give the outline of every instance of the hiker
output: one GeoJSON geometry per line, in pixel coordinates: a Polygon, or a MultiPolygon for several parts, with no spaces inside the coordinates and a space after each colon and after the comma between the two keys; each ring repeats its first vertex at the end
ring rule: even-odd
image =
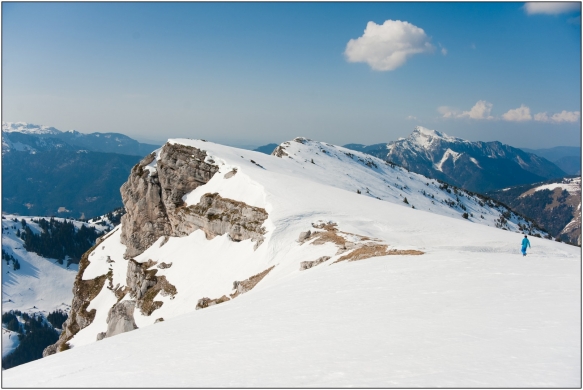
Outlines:
{"type": "Polygon", "coordinates": [[[526,256],[527,247],[530,247],[530,243],[527,237],[527,235],[525,235],[523,240],[522,241],[522,247],[521,251],[524,257],[525,256],[526,256]]]}

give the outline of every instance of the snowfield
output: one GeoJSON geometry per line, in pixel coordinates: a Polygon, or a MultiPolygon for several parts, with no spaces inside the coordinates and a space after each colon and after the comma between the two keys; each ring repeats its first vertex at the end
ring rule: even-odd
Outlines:
{"type": "MultiPolygon", "coordinates": [[[[520,253],[519,217],[513,215],[504,230],[493,227],[504,210],[482,204],[471,194],[446,192],[437,182],[354,151],[303,139],[282,144],[282,158],[195,140],[169,140],[201,148],[220,169],[208,183],[183,196],[186,204],[196,204],[204,193],[214,193],[267,210],[265,241],[256,249],[250,240],[234,242],[225,235],[208,240],[200,229],[184,237],[161,238],[134,260],[172,263],[171,268],[157,269],[177,290],[175,297],[156,296],[164,304],[149,316],[133,312],[138,329],[95,342],[97,334],[107,329],[106,316],[117,297],[105,285],[87,309],[96,308],[95,320],[70,340],[71,349],[3,372],[3,387],[516,387],[581,387],[581,253],[579,248],[531,236],[532,247],[525,258],[520,253]],[[332,222],[349,240],[367,240],[401,251],[423,251],[422,255],[388,255],[335,263],[342,255],[333,241],[316,246],[314,239],[298,242],[300,232],[317,231],[318,222],[332,222]],[[198,300],[204,297],[215,299],[233,292],[233,283],[274,267],[252,290],[229,301],[195,311],[198,300]],[[316,260],[324,255],[331,258],[310,269],[300,271],[300,262],[316,260]],[[458,197],[465,209],[449,204],[458,197]],[[237,173],[228,179],[224,176],[235,169],[237,173]],[[461,218],[464,211],[474,216],[461,218]]],[[[112,285],[125,283],[127,263],[118,228],[92,252],[82,279],[91,279],[112,271],[112,285]]]]}

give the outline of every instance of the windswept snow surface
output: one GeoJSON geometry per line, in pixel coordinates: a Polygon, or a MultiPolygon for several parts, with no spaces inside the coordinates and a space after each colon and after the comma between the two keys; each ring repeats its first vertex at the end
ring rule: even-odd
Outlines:
{"type": "MultiPolygon", "coordinates": [[[[196,203],[202,194],[209,192],[267,209],[265,241],[255,250],[251,241],[233,242],[226,235],[207,240],[201,230],[184,237],[171,237],[164,245],[162,238],[135,259],[141,263],[150,259],[173,265],[157,271],[177,288],[176,298],[157,296],[164,304],[149,317],[133,312],[139,329],[96,342],[97,333],[107,330],[105,318],[116,297],[105,286],[89,309],[96,308],[95,321],[71,340],[72,349],[3,372],[4,387],[527,387],[580,387],[580,333],[580,248],[532,236],[528,257],[520,255],[521,235],[488,226],[499,213],[464,195],[468,212],[484,214],[484,218],[462,219],[459,211],[439,201],[446,196],[454,197],[425,177],[377,163],[377,159],[331,145],[301,139],[284,144],[287,156],[281,158],[195,140],[170,140],[202,148],[221,169],[209,182],[184,197],[188,204],[196,203]],[[426,253],[419,256],[386,256],[333,264],[340,256],[332,242],[323,245],[299,244],[297,236],[318,221],[334,221],[342,231],[374,238],[396,249],[415,249],[426,253]],[[195,311],[196,302],[203,297],[217,298],[232,292],[233,281],[245,279],[275,265],[274,269],[251,291],[219,305],[195,311]],[[331,259],[306,271],[299,271],[300,261],[312,260],[328,255],[331,259]],[[236,168],[237,174],[228,179],[223,176],[236,168]],[[416,209],[401,202],[405,195],[416,209]],[[434,199],[422,194],[422,190],[433,193],[434,199]],[[153,324],[161,316],[165,321],[153,324]]],[[[118,229],[92,252],[83,279],[89,279],[113,270],[113,285],[124,282],[126,265],[118,229]]]]}

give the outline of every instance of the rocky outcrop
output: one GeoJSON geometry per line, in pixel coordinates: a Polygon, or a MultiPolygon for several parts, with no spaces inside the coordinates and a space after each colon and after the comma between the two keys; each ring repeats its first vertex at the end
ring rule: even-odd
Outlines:
{"type": "MultiPolygon", "coordinates": [[[[164,145],[157,158],[155,153],[150,154],[132,168],[129,178],[120,189],[126,213],[122,218],[121,243],[127,245],[124,257],[128,262],[125,285],[113,286],[112,269],[106,274],[89,281],[82,280],[83,272],[89,263],[87,258],[94,248],[90,249],[83,257],[75,284],[72,310],[59,341],[45,350],[45,354],[51,354],[68,348],[67,341],[92,322],[95,316],[95,310],[87,311],[88,305],[105,286],[117,296],[117,302],[109,311],[107,319],[107,331],[96,335],[98,340],[137,328],[133,316],[136,309],[148,316],[163,305],[162,300],[155,300],[159,295],[174,298],[178,290],[163,276],[156,275],[159,271],[171,267],[172,263],[160,263],[150,260],[144,263],[137,262],[132,258],[142,253],[163,236],[162,246],[171,237],[185,236],[200,228],[209,239],[226,233],[234,241],[253,240],[256,247],[263,242],[265,230],[262,226],[268,215],[264,209],[251,206],[239,201],[223,198],[216,193],[202,195],[199,204],[188,206],[183,201],[184,195],[205,184],[220,170],[206,152],[190,146],[169,143],[164,145]]],[[[205,307],[217,301],[208,299],[200,304],[205,307]]],[[[234,169],[223,178],[229,179],[238,172],[234,169]]],[[[107,263],[124,260],[107,258],[107,263]]]]}
{"type": "MultiPolygon", "coordinates": [[[[259,245],[263,240],[264,230],[261,226],[267,217],[265,209],[249,206],[244,203],[220,197],[217,193],[202,196],[199,204],[186,207],[182,198],[186,194],[209,181],[219,169],[208,157],[206,152],[193,147],[177,144],[166,144],[162,149],[155,169],[150,166],[156,155],[149,155],[133,168],[127,182],[121,188],[122,198],[127,212],[122,218],[122,243],[127,246],[125,257],[130,258],[140,254],[162,236],[185,236],[198,229],[202,229],[208,238],[227,233],[235,241],[251,239],[259,245]]],[[[235,175],[237,171],[233,170],[224,175],[227,179],[235,175]]]]}
{"type": "Polygon", "coordinates": [[[306,270],[318,265],[330,259],[330,256],[323,256],[313,261],[304,261],[300,263],[300,271],[306,270]]]}
{"type": "Polygon", "coordinates": [[[82,277],[85,270],[89,264],[88,255],[95,249],[95,245],[87,251],[82,257],[79,264],[79,271],[75,279],[73,290],[73,299],[69,316],[63,325],[63,331],[56,343],[47,347],[43,352],[44,357],[69,348],[67,343],[73,336],[92,322],[96,313],[95,309],[87,311],[89,304],[99,293],[102,289],[107,279],[111,279],[111,271],[94,279],[88,280],[83,280],[82,277]]]}
{"type": "Polygon", "coordinates": [[[174,227],[174,234],[180,236],[185,236],[201,228],[209,239],[227,233],[233,241],[239,241],[250,239],[256,243],[256,247],[263,242],[265,230],[262,226],[269,214],[262,208],[254,207],[234,200],[223,198],[217,193],[203,195],[199,203],[195,205],[178,209],[170,218],[174,227]]]}
{"type": "Polygon", "coordinates": [[[256,286],[275,266],[272,266],[262,272],[252,276],[242,281],[235,281],[233,284],[233,288],[236,291],[232,294],[230,294],[231,298],[234,298],[241,294],[248,292],[256,286]]]}
{"type": "Polygon", "coordinates": [[[148,269],[157,264],[155,261],[150,260],[144,263],[139,263],[134,260],[129,260],[126,280],[127,288],[130,297],[136,301],[136,307],[145,315],[150,315],[157,309],[163,305],[163,301],[153,301],[159,292],[163,296],[170,296],[172,300],[177,293],[175,286],[168,282],[165,276],[157,276],[158,269],[148,269]]]}
{"type": "Polygon", "coordinates": [[[107,321],[108,327],[106,332],[98,334],[97,338],[98,340],[116,335],[122,333],[134,330],[138,328],[135,322],[133,313],[136,305],[135,301],[126,300],[115,304],[110,310],[107,317],[107,321]]]}
{"type": "Polygon", "coordinates": [[[128,263],[128,267],[126,277],[126,284],[129,290],[129,293],[132,298],[141,299],[148,289],[156,284],[157,281],[156,276],[157,270],[146,270],[157,263],[150,261],[143,263],[139,263],[132,259],[128,263]]]}
{"type": "Polygon", "coordinates": [[[127,247],[125,258],[131,258],[141,253],[155,242],[160,236],[172,236],[174,232],[169,215],[173,214],[176,208],[183,205],[182,197],[199,186],[207,183],[219,169],[218,166],[205,162],[207,155],[205,151],[184,145],[167,143],[163,146],[155,168],[147,167],[156,158],[154,153],[146,157],[133,167],[127,182],[121,188],[121,193],[125,208],[127,212],[122,218],[122,231],[121,240],[127,247]]]}
{"type": "Polygon", "coordinates": [[[195,308],[197,310],[205,308],[225,302],[235,298],[241,294],[248,292],[256,286],[275,266],[272,266],[262,272],[252,276],[242,281],[234,281],[233,284],[234,293],[230,294],[230,298],[224,295],[219,298],[213,299],[206,297],[199,299],[195,308]]]}

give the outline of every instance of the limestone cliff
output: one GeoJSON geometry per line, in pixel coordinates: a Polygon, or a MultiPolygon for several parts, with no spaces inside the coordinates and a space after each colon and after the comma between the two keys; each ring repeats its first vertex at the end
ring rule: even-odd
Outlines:
{"type": "MultiPolygon", "coordinates": [[[[68,342],[78,332],[92,323],[95,317],[95,310],[86,310],[92,300],[106,287],[114,294],[118,301],[109,310],[107,317],[107,331],[95,335],[96,340],[137,329],[133,314],[137,309],[143,315],[149,316],[164,303],[155,299],[158,295],[174,297],[178,292],[175,287],[166,277],[157,275],[159,269],[169,268],[172,264],[162,263],[156,267],[157,262],[150,260],[141,264],[132,258],[142,253],[161,237],[177,237],[186,236],[198,229],[203,230],[208,240],[218,235],[228,234],[231,240],[236,242],[249,239],[255,242],[255,248],[263,243],[265,230],[262,226],[268,215],[264,209],[231,199],[223,198],[217,193],[205,193],[198,204],[187,206],[183,200],[183,196],[208,182],[219,170],[219,166],[202,150],[189,146],[166,143],[159,152],[150,154],[133,167],[127,181],[120,189],[126,212],[122,219],[120,241],[127,247],[123,259],[113,259],[107,258],[107,262],[127,262],[125,269],[125,285],[112,286],[112,270],[92,280],[83,280],[83,274],[90,262],[89,257],[95,246],[83,256],[73,290],[74,295],[71,313],[58,342],[46,348],[42,355],[46,356],[69,348],[68,342]]],[[[237,170],[225,174],[225,179],[232,177],[237,170]]]]}
{"type": "Polygon", "coordinates": [[[167,143],[162,148],[155,169],[149,167],[156,157],[154,153],[145,158],[133,168],[127,182],[122,185],[121,190],[122,199],[127,212],[122,219],[122,243],[127,246],[125,257],[130,258],[141,253],[160,237],[173,235],[176,227],[171,224],[171,217],[177,208],[183,205],[182,197],[196,188],[207,183],[219,169],[219,167],[205,162],[207,157],[206,152],[185,145],[167,143]]]}

